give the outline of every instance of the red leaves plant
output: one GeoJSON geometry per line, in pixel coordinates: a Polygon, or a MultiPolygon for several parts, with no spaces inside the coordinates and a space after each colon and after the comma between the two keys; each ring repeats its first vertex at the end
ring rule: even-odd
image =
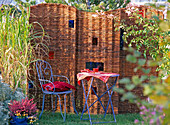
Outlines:
{"type": "Polygon", "coordinates": [[[23,99],[20,101],[13,100],[12,102],[12,99],[8,107],[11,113],[11,114],[9,115],[14,116],[19,113],[22,114],[27,114],[29,116],[33,116],[37,115],[37,110],[36,103],[33,102],[33,99],[30,99],[30,100],[26,97],[27,98],[23,99]]]}

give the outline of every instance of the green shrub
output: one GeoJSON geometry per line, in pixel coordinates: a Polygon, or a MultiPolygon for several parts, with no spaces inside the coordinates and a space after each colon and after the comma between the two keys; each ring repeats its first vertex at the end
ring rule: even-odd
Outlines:
{"type": "Polygon", "coordinates": [[[9,115],[8,102],[9,104],[10,100],[18,100],[18,101],[25,98],[24,93],[23,95],[22,89],[18,88],[17,89],[15,92],[13,92],[8,84],[4,83],[3,84],[0,80],[0,119],[1,123],[0,124],[3,125],[8,125],[9,119],[10,118],[9,115]]]}

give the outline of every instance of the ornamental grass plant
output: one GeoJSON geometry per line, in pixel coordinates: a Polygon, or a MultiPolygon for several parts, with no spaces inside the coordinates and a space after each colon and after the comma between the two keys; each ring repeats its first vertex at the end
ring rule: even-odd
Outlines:
{"type": "Polygon", "coordinates": [[[39,25],[42,29],[40,32],[34,32],[33,29],[33,24],[30,24],[29,22],[30,10],[28,6],[28,11],[25,10],[24,7],[18,5],[20,9],[19,11],[16,7],[4,5],[0,7],[0,70],[2,74],[2,77],[4,82],[9,84],[10,86],[14,91],[19,87],[21,87],[25,94],[27,91],[27,84],[29,72],[29,67],[31,63],[35,58],[34,57],[35,50],[40,44],[44,46],[43,42],[45,42],[45,38],[44,40],[45,34],[43,30],[43,29],[39,23],[39,25]]]}

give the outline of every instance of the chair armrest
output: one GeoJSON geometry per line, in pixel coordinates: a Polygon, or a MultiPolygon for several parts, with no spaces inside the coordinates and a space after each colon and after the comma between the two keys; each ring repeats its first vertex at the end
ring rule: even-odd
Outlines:
{"type": "MultiPolygon", "coordinates": [[[[47,82],[52,84],[54,88],[54,90],[51,92],[55,92],[55,88],[54,84],[49,80],[39,79],[41,85],[42,91],[44,91],[43,87],[41,83],[42,82],[47,82]]],[[[51,86],[47,85],[45,88],[46,91],[52,90],[51,89],[51,86]],[[46,88],[49,87],[50,89],[48,90],[46,88]]]]}
{"type": "Polygon", "coordinates": [[[52,75],[55,77],[63,77],[67,79],[68,83],[69,85],[70,83],[70,82],[68,78],[68,77],[61,75],[52,75]]]}

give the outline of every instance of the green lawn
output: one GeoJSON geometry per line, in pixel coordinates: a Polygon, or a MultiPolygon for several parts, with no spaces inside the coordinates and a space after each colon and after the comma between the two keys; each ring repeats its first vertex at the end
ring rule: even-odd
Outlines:
{"type": "MultiPolygon", "coordinates": [[[[66,121],[64,123],[60,113],[54,113],[54,114],[51,112],[44,112],[42,116],[41,120],[39,120],[36,122],[40,124],[38,125],[88,125],[91,123],[87,120],[80,120],[80,118],[81,114],[78,115],[78,116],[74,114],[69,114],[67,113],[66,121]]],[[[141,121],[142,119],[139,114],[118,114],[120,115],[116,115],[116,117],[117,123],[106,123],[108,124],[104,123],[107,125],[114,125],[112,124],[119,125],[134,125],[134,121],[135,119],[139,119],[141,121]]],[[[102,121],[106,121],[113,120],[113,116],[109,114],[107,114],[105,119],[99,120],[102,121]]],[[[92,115],[92,117],[95,117],[93,118],[104,116],[102,115],[92,115]]],[[[83,118],[88,118],[88,114],[85,114],[83,118]]]]}

